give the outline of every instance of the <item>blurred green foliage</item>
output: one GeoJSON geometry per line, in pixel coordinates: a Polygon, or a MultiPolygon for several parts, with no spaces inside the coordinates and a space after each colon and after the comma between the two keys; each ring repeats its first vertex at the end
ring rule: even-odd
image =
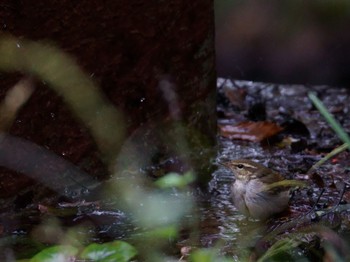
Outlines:
{"type": "MultiPolygon", "coordinates": [[[[158,187],[181,187],[183,191],[175,194],[168,190],[160,191],[149,188],[150,182],[140,170],[145,162],[149,161],[150,155],[145,152],[141,152],[137,147],[138,142],[131,139],[125,140],[124,132],[125,126],[122,115],[115,108],[103,95],[87,75],[83,72],[72,58],[51,44],[20,39],[9,36],[1,36],[0,41],[0,69],[7,72],[20,71],[25,74],[32,75],[47,83],[49,87],[61,95],[77,117],[88,127],[106,161],[112,178],[109,182],[110,187],[106,194],[107,199],[115,199],[117,203],[116,209],[122,207],[132,218],[136,227],[147,228],[147,233],[135,237],[136,248],[144,245],[144,241],[148,241],[150,248],[145,252],[138,254],[143,260],[154,261],[162,259],[161,250],[166,243],[163,239],[175,239],[182,218],[191,213],[195,201],[187,185],[194,180],[193,172],[188,172],[183,176],[172,174],[161,179],[158,183],[158,187]]],[[[96,261],[128,261],[137,254],[135,248],[124,242],[112,242],[101,245],[92,244],[83,249],[81,256],[87,259],[92,259],[96,261]]],[[[31,261],[64,261],[68,257],[77,255],[84,245],[84,238],[78,241],[67,245],[54,246],[43,250],[33,257],[31,261]]],[[[40,234],[50,232],[58,237],[57,242],[67,240],[65,231],[58,225],[54,223],[49,223],[44,227],[38,227],[37,237],[41,238],[40,234]]],[[[177,150],[188,150],[182,128],[176,142],[177,150]]],[[[51,213],[54,209],[47,208],[47,212],[51,213]]]]}
{"type": "Polygon", "coordinates": [[[188,186],[190,184],[195,181],[195,176],[192,171],[189,171],[182,175],[181,175],[177,173],[170,173],[158,179],[155,183],[159,188],[169,188],[173,187],[180,188],[184,188],[188,186]]]}

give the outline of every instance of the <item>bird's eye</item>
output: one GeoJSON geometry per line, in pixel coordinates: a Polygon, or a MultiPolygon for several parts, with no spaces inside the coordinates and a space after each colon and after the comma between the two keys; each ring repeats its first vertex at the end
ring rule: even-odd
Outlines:
{"type": "Polygon", "coordinates": [[[241,169],[244,167],[242,164],[238,164],[237,166],[240,170],[241,169]]]}

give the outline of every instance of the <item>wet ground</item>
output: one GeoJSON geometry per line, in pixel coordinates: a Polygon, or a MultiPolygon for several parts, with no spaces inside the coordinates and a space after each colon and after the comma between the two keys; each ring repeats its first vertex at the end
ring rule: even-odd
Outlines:
{"type": "Polygon", "coordinates": [[[350,212],[349,199],[350,195],[349,160],[349,152],[345,151],[334,157],[316,170],[308,170],[321,158],[342,143],[308,98],[308,92],[315,92],[329,110],[341,124],[346,131],[350,132],[350,124],[348,116],[350,103],[349,91],[343,88],[331,88],[324,86],[312,87],[255,83],[247,81],[235,81],[227,79],[218,79],[218,123],[221,134],[218,138],[219,142],[219,152],[216,162],[224,162],[231,159],[250,159],[263,164],[277,171],[287,178],[303,181],[308,185],[303,188],[295,188],[290,203],[290,210],[262,224],[251,219],[247,219],[236,210],[230,199],[230,186],[234,179],[232,173],[224,167],[220,167],[214,172],[210,187],[212,195],[208,204],[203,209],[203,232],[201,240],[203,246],[215,246],[218,242],[222,252],[238,259],[244,252],[263,253],[278,239],[288,238],[292,233],[297,234],[300,244],[292,259],[305,257],[311,260],[321,258],[325,251],[319,247],[324,238],[324,233],[309,229],[321,225],[333,230],[338,237],[338,252],[348,254],[339,243],[346,245],[350,235],[349,224],[350,212]],[[254,141],[255,131],[249,128],[236,130],[230,133],[225,132],[227,126],[241,126],[248,121],[254,123],[274,123],[284,129],[271,136],[264,128],[259,131],[267,134],[261,141],[254,141]],[[248,140],[243,133],[249,133],[248,140]]]}
{"type": "MultiPolygon", "coordinates": [[[[331,88],[324,86],[312,87],[258,83],[225,79],[218,79],[218,103],[217,107],[219,132],[218,139],[218,156],[212,163],[218,166],[210,181],[208,194],[200,194],[198,212],[200,223],[198,235],[199,244],[194,244],[184,229],[175,249],[171,251],[175,257],[179,257],[180,247],[214,247],[219,249],[221,253],[239,262],[248,257],[253,261],[269,250],[278,241],[285,241],[293,246],[287,253],[290,261],[305,258],[311,261],[322,259],[330,252],[325,243],[330,244],[337,253],[345,257],[350,255],[347,249],[350,237],[350,204],[349,151],[344,151],[313,171],[309,169],[324,156],[342,143],[308,98],[308,92],[315,92],[348,133],[350,129],[350,122],[348,116],[350,105],[350,92],[343,88],[331,88]],[[230,198],[230,187],[234,179],[233,173],[216,163],[239,158],[251,159],[272,168],[287,178],[305,182],[306,186],[302,188],[295,188],[291,198],[289,210],[265,222],[249,219],[237,211],[230,198]]],[[[27,252],[28,254],[43,247],[31,242],[30,237],[39,242],[55,243],[55,239],[43,239],[41,235],[45,230],[45,223],[60,224],[60,231],[55,232],[57,238],[67,229],[79,226],[83,229],[78,233],[85,236],[84,243],[113,241],[115,238],[133,242],[133,236],[148,230],[136,228],[128,215],[115,208],[116,199],[107,199],[91,193],[92,199],[85,202],[68,203],[63,199],[57,199],[58,206],[39,201],[39,205],[30,204],[14,217],[10,217],[2,223],[8,227],[2,233],[9,236],[1,239],[2,247],[8,247],[19,252],[27,252]],[[23,229],[17,228],[20,223],[23,229]]],[[[29,196],[23,194],[17,202],[21,206],[29,196]]],[[[175,190],[173,196],[180,196],[181,192],[175,190]]],[[[193,219],[196,215],[188,214],[189,220],[193,219]]]]}

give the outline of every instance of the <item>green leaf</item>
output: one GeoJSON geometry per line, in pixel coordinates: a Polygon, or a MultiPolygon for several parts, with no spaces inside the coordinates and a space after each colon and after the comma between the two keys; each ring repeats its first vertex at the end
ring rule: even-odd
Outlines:
{"type": "Polygon", "coordinates": [[[70,257],[74,257],[78,252],[78,249],[74,247],[70,246],[64,246],[60,245],[62,246],[53,246],[45,249],[40,252],[33,257],[30,261],[33,262],[64,262],[69,261],[70,257]]]}
{"type": "Polygon", "coordinates": [[[190,261],[193,262],[214,262],[216,257],[216,252],[212,251],[214,250],[206,249],[201,249],[194,251],[190,256],[190,261]]]}
{"type": "Polygon", "coordinates": [[[233,260],[224,257],[220,257],[216,254],[218,253],[217,250],[211,249],[199,249],[191,253],[190,257],[190,261],[193,262],[216,262],[218,261],[223,262],[233,262],[233,260]]]}
{"type": "Polygon", "coordinates": [[[142,237],[150,238],[154,239],[158,238],[167,239],[174,239],[178,237],[178,230],[177,226],[173,225],[169,225],[169,226],[158,227],[158,228],[151,230],[143,234],[142,233],[142,237]]]}
{"type": "Polygon", "coordinates": [[[195,174],[194,176],[193,172],[189,171],[182,175],[173,172],[168,174],[163,177],[159,178],[155,183],[159,188],[165,188],[176,187],[181,188],[185,187],[189,184],[193,182],[195,179],[195,174]]]}
{"type": "Polygon", "coordinates": [[[310,92],[308,95],[310,99],[313,103],[315,106],[324,117],[329,124],[343,142],[347,144],[347,145],[350,150],[350,138],[348,135],[341,126],[335,119],[328,111],[323,104],[317,97],[314,93],[310,92]]]}
{"type": "Polygon", "coordinates": [[[275,182],[266,186],[265,185],[264,191],[267,191],[277,187],[305,187],[308,185],[305,182],[296,180],[280,180],[282,181],[275,182]]]}
{"type": "Polygon", "coordinates": [[[309,169],[308,173],[312,170],[316,169],[322,165],[327,161],[336,155],[348,149],[348,146],[345,142],[344,144],[334,149],[320,160],[309,169]]]}
{"type": "Polygon", "coordinates": [[[136,249],[131,245],[126,242],[122,241],[115,241],[110,243],[100,244],[95,243],[91,244],[84,249],[81,255],[82,259],[89,259],[95,261],[108,262],[106,261],[115,262],[126,262],[130,260],[137,255],[136,249]]]}
{"type": "Polygon", "coordinates": [[[292,250],[296,248],[299,244],[299,242],[293,239],[282,239],[273,244],[266,252],[264,255],[259,258],[258,262],[271,261],[273,260],[273,258],[284,253],[292,250]]]}

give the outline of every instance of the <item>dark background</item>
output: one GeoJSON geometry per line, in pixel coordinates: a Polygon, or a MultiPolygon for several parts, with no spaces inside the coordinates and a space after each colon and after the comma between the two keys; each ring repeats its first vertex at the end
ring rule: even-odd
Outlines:
{"type": "MultiPolygon", "coordinates": [[[[192,130],[199,130],[208,141],[197,146],[193,144],[200,139],[191,138],[191,150],[202,150],[205,145],[211,148],[215,140],[216,125],[215,106],[216,81],[214,63],[214,13],[212,0],[169,0],[165,1],[113,0],[100,1],[96,0],[74,1],[62,0],[35,1],[31,0],[1,0],[0,5],[0,36],[10,35],[19,40],[18,46],[25,50],[20,41],[26,39],[56,46],[73,58],[81,69],[87,74],[105,96],[125,117],[125,121],[120,125],[125,125],[126,132],[125,137],[144,137],[142,145],[150,145],[158,155],[152,160],[155,164],[175,155],[168,139],[163,141],[155,134],[160,128],[171,124],[174,119],[172,109],[169,105],[171,99],[175,100],[183,122],[192,130]],[[171,91],[177,95],[167,99],[166,94],[171,91]]],[[[85,124],[78,120],[64,101],[65,98],[58,95],[39,77],[35,84],[35,91],[25,105],[20,110],[8,131],[11,135],[23,138],[47,149],[69,161],[94,177],[108,177],[108,172],[101,160],[101,155],[85,124]]],[[[8,197],[28,188],[34,181],[24,174],[0,166],[0,197],[8,197]]],[[[26,72],[7,73],[0,71],[0,101],[2,101],[10,88],[23,77],[29,76],[26,72]]],[[[198,165],[206,165],[209,161],[197,161],[198,165]]],[[[169,169],[181,167],[177,161],[169,169]]],[[[54,62],[50,57],[45,57],[48,64],[54,62]]],[[[201,157],[200,153],[192,153],[196,157],[201,157]]]]}
{"type": "Polygon", "coordinates": [[[322,84],[340,86],[348,86],[350,82],[350,35],[349,31],[350,19],[350,1],[343,0],[321,1],[279,0],[260,1],[248,0],[244,1],[234,0],[215,0],[216,16],[216,47],[218,76],[236,79],[281,83],[316,84],[322,84]]]}

